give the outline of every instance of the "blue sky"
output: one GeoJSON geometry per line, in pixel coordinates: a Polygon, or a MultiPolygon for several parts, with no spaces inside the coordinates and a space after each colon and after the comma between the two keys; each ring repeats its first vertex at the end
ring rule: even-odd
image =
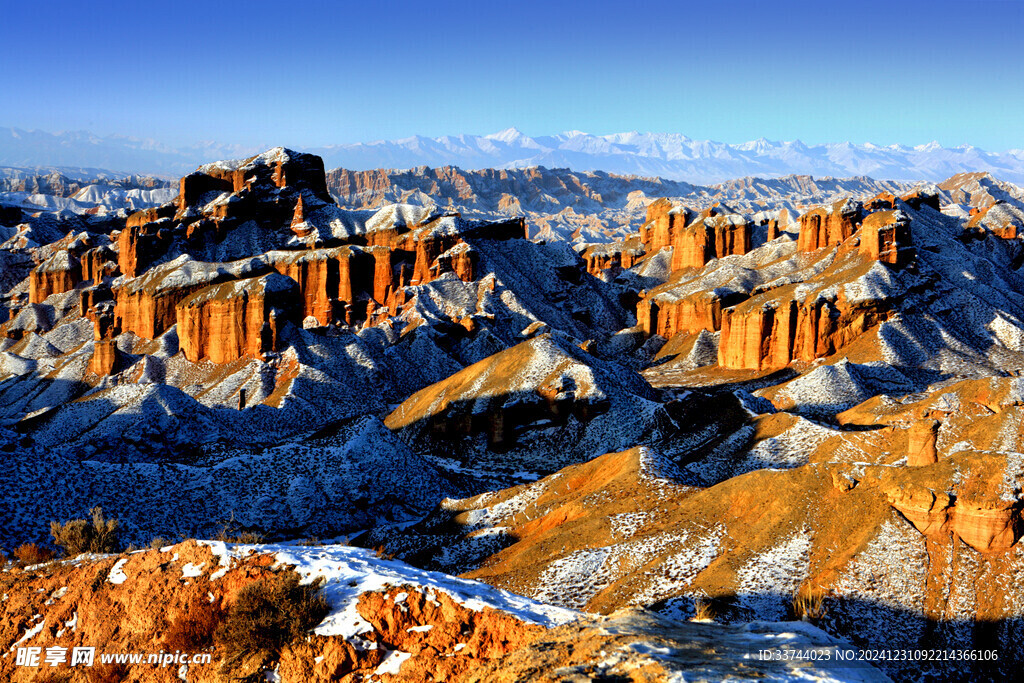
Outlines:
{"type": "Polygon", "coordinates": [[[5,3],[0,31],[0,125],[47,130],[77,130],[150,138],[176,145],[206,140],[247,145],[283,144],[303,147],[421,135],[489,133],[514,125],[532,136],[577,129],[597,134],[634,130],[679,133],[733,143],[762,137],[815,143],[840,141],[919,144],[935,140],[947,146],[972,144],[994,151],[1024,147],[1024,0],[962,0],[958,2],[654,2],[462,1],[388,2],[262,2],[88,3],[56,0],[46,3],[5,3]]]}

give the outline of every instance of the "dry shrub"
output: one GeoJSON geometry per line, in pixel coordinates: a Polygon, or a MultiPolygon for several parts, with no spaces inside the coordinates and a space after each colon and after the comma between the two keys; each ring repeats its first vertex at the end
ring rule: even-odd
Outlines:
{"type": "Polygon", "coordinates": [[[157,536],[152,539],[149,545],[149,548],[158,550],[164,547],[174,545],[174,542],[170,540],[163,537],[157,536]]]}
{"type": "Polygon", "coordinates": [[[278,656],[284,646],[298,639],[322,621],[329,611],[328,602],[319,592],[323,580],[300,586],[298,573],[289,571],[275,574],[246,585],[239,592],[227,615],[215,633],[214,640],[224,650],[223,669],[231,671],[250,658],[260,658],[264,663],[278,656]]]}
{"type": "Polygon", "coordinates": [[[212,603],[204,595],[196,595],[181,615],[171,623],[163,637],[164,649],[168,651],[197,652],[213,647],[215,631],[224,620],[226,613],[218,596],[212,603]]]}
{"type": "Polygon", "coordinates": [[[816,621],[822,619],[827,612],[824,602],[826,595],[826,591],[818,588],[806,587],[799,590],[794,596],[791,604],[794,617],[802,621],[816,621]]]}
{"type": "Polygon", "coordinates": [[[373,549],[377,558],[387,560],[391,560],[395,559],[396,555],[387,551],[386,547],[384,545],[380,545],[373,549]]]}
{"type": "Polygon", "coordinates": [[[215,540],[227,543],[250,545],[264,543],[265,537],[261,534],[252,530],[245,529],[235,520],[233,510],[229,518],[222,521],[222,527],[218,533],[215,540]]]}
{"type": "Polygon", "coordinates": [[[56,544],[64,550],[66,556],[73,557],[83,553],[116,553],[120,551],[119,537],[119,521],[115,519],[105,520],[101,507],[97,506],[90,510],[91,521],[79,519],[67,521],[64,525],[56,521],[51,521],[50,532],[56,544]]]}
{"type": "Polygon", "coordinates": [[[706,598],[699,598],[694,601],[694,606],[695,614],[693,619],[698,620],[712,620],[716,617],[717,613],[712,601],[706,598]]]}
{"type": "Polygon", "coordinates": [[[44,563],[54,559],[55,555],[54,551],[38,545],[34,543],[25,543],[14,550],[14,556],[22,565],[32,565],[44,563]]]}

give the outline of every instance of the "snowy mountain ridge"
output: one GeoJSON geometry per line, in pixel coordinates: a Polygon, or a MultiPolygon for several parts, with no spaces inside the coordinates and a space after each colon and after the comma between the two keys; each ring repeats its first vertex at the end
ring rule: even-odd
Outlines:
{"type": "MultiPolygon", "coordinates": [[[[322,157],[327,168],[365,169],[455,165],[465,169],[545,167],[659,177],[690,182],[711,183],[751,175],[771,177],[792,174],[845,177],[864,174],[879,179],[937,181],[961,172],[987,171],[1010,182],[1024,183],[1024,149],[994,153],[969,145],[945,148],[936,142],[915,146],[844,142],[809,145],[799,140],[773,141],[765,138],[738,144],[693,139],[679,133],[642,133],[635,131],[598,136],[575,130],[554,135],[531,137],[514,128],[487,135],[460,134],[435,137],[414,136],[401,139],[303,148],[322,157]]],[[[254,147],[209,143],[178,147],[122,136],[98,136],[82,131],[54,133],[0,127],[0,164],[14,166],[70,166],[110,168],[152,173],[185,173],[209,158],[236,158],[260,151],[254,147]]]]}

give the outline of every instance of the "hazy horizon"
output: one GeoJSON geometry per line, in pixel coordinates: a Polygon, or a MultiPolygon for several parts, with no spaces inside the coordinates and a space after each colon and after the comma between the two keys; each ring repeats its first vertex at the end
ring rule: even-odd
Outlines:
{"type": "Polygon", "coordinates": [[[600,135],[629,131],[678,132],[695,139],[737,144],[761,138],[819,144],[847,141],[915,146],[935,141],[948,148],[967,144],[994,151],[1023,148],[1019,113],[1024,107],[1024,64],[1015,50],[1024,21],[1024,4],[1006,1],[869,3],[836,7],[809,2],[708,4],[652,2],[631,13],[610,2],[433,3],[428,13],[417,3],[247,3],[245,10],[188,1],[175,5],[174,15],[118,1],[100,8],[59,0],[44,7],[24,5],[5,8],[6,54],[0,72],[10,93],[0,124],[26,130],[79,131],[154,140],[173,147],[206,141],[254,148],[280,144],[304,147],[462,134],[486,135],[514,126],[533,137],[577,129],[600,135]]]}

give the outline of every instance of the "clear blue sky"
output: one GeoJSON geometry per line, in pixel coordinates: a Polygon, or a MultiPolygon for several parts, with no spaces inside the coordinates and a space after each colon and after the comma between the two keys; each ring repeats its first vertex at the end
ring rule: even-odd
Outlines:
{"type": "Polygon", "coordinates": [[[421,135],[494,132],[513,125],[533,136],[578,129],[597,134],[634,130],[678,133],[733,143],[758,138],[920,144],[934,139],[947,146],[969,143],[995,151],[1024,147],[1024,0],[809,2],[605,2],[424,0],[420,2],[184,1],[160,4],[55,0],[44,3],[6,1],[0,13],[0,125],[47,130],[88,130],[103,135],[115,133],[180,144],[206,140],[249,145],[284,144],[304,147],[421,135]]]}

